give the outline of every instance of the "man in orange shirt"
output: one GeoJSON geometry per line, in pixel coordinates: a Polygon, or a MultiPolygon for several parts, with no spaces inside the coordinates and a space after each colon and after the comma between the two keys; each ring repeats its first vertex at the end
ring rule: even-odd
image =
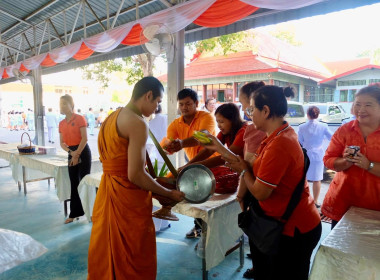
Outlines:
{"type": "MultiPolygon", "coordinates": [[[[173,121],[168,127],[166,139],[163,140],[161,145],[165,146],[166,150],[171,153],[178,152],[183,148],[188,160],[193,159],[199,152],[202,148],[199,143],[193,136],[193,132],[196,131],[207,130],[210,134],[215,135],[215,122],[213,116],[206,112],[197,110],[198,104],[198,95],[193,89],[186,88],[178,92],[177,98],[179,107],[181,112],[181,116],[173,121]],[[171,140],[169,144],[165,145],[165,140],[167,141],[167,138],[171,140]]],[[[195,221],[195,225],[193,229],[189,231],[186,235],[187,238],[200,237],[201,229],[199,223],[201,221],[195,221]]]]}
{"type": "Polygon", "coordinates": [[[164,147],[171,153],[180,151],[183,148],[188,160],[190,160],[195,157],[202,148],[197,140],[193,136],[193,131],[207,130],[210,134],[215,135],[215,122],[212,115],[204,111],[197,111],[198,103],[198,95],[193,89],[185,88],[179,92],[177,97],[179,108],[181,112],[181,116],[173,121],[169,126],[167,130],[167,137],[165,138],[171,140],[169,144],[164,147]]]}

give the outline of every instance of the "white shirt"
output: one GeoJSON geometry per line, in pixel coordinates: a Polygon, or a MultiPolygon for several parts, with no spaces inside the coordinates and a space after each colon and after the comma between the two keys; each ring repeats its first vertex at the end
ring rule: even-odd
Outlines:
{"type": "Polygon", "coordinates": [[[327,124],[319,122],[318,120],[309,120],[309,121],[299,126],[298,137],[300,143],[307,151],[310,161],[319,161],[323,160],[323,158],[327,145],[324,145],[324,139],[330,141],[333,133],[329,129],[327,124]]]}
{"type": "Polygon", "coordinates": [[[57,117],[53,112],[48,112],[46,115],[45,120],[46,118],[47,127],[56,127],[58,126],[58,122],[57,117]]]}

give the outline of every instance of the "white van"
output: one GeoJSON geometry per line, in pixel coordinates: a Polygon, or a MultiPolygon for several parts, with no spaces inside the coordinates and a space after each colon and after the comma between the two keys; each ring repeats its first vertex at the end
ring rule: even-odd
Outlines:
{"type": "Polygon", "coordinates": [[[311,106],[315,106],[319,108],[320,112],[318,119],[319,120],[326,123],[342,123],[342,122],[345,118],[349,117],[348,115],[340,104],[334,103],[307,103],[309,104],[304,104],[304,109],[307,114],[307,109],[311,106]]]}
{"type": "Polygon", "coordinates": [[[291,125],[298,125],[307,121],[306,112],[303,107],[302,103],[294,101],[288,101],[288,108],[287,113],[285,117],[286,121],[291,125]]]}

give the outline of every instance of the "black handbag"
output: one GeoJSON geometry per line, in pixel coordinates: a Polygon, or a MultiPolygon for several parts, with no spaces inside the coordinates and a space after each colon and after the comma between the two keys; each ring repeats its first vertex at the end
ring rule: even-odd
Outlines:
{"type": "Polygon", "coordinates": [[[305,149],[302,148],[304,155],[304,174],[293,193],[285,212],[280,220],[267,216],[261,208],[256,198],[252,197],[251,201],[246,210],[238,215],[238,225],[260,251],[267,255],[273,255],[277,254],[280,240],[285,223],[290,217],[301,198],[304,187],[306,173],[309,167],[310,162],[305,149]]]}

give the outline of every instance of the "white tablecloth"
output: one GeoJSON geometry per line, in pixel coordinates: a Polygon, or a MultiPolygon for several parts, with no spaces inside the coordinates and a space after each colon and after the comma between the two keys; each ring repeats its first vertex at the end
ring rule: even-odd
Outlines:
{"type": "MultiPolygon", "coordinates": [[[[39,154],[31,155],[20,155],[17,149],[17,144],[0,144],[0,157],[9,161],[13,177],[16,182],[23,182],[22,169],[24,165],[25,169],[26,180],[31,180],[49,177],[54,177],[57,191],[57,195],[60,201],[63,201],[70,198],[71,193],[70,182],[68,172],[67,153],[63,152],[57,152],[57,154],[51,155],[43,155],[39,154]]],[[[102,171],[102,166],[98,158],[92,160],[91,172],[98,172],[102,171]]]]}
{"type": "Polygon", "coordinates": [[[341,279],[347,280],[351,279],[360,280],[380,280],[380,211],[376,211],[354,207],[351,207],[338,224],[323,241],[318,251],[314,260],[310,276],[310,280],[320,280],[341,279]]]}
{"type": "MultiPolygon", "coordinates": [[[[207,223],[207,230],[205,250],[206,271],[217,265],[225,258],[225,254],[229,249],[235,245],[237,240],[243,234],[241,230],[238,226],[237,216],[241,212],[240,207],[236,200],[236,194],[216,194],[209,200],[201,204],[191,204],[185,201],[177,204],[172,210],[178,213],[195,218],[200,218],[207,223]]],[[[94,173],[88,175],[82,179],[78,188],[79,193],[86,216],[90,221],[96,194],[95,189],[99,186],[102,173],[94,173]]],[[[153,201],[154,205],[161,205],[154,199],[153,201]]]]}

